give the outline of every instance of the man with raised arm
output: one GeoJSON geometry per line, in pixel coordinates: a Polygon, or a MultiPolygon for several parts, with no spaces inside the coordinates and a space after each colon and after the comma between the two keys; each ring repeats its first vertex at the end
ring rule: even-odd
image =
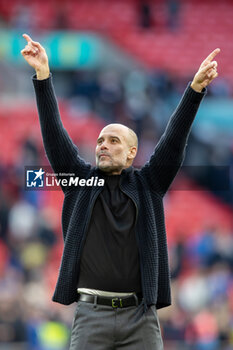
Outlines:
{"type": "Polygon", "coordinates": [[[64,198],[62,221],[64,248],[57,284],[52,300],[67,305],[77,301],[77,306],[73,320],[70,350],[106,350],[123,348],[127,350],[162,350],[163,346],[157,313],[157,309],[165,307],[171,304],[169,272],[163,206],[163,198],[181,165],[184,158],[186,144],[191,127],[201,101],[206,93],[206,86],[217,77],[217,62],[212,60],[221,51],[217,48],[203,61],[192,82],[188,84],[180,103],[171,117],[165,130],[148,162],[140,169],[133,168],[132,164],[137,152],[138,142],[135,132],[122,124],[109,124],[102,129],[97,140],[96,153],[96,167],[91,166],[80,157],[77,149],[62,124],[54,91],[47,56],[44,48],[39,43],[32,40],[28,35],[24,34],[27,43],[22,52],[23,57],[37,72],[33,79],[44,145],[49,160],[55,172],[69,172],[74,173],[81,178],[88,179],[93,176],[104,179],[104,186],[94,186],[88,189],[82,186],[62,187],[64,198]]]}

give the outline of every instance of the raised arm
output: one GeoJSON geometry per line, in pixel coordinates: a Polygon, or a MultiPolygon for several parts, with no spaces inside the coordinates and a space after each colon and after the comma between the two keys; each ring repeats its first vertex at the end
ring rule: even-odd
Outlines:
{"type": "Polygon", "coordinates": [[[191,83],[187,87],[181,100],[178,106],[172,115],[169,121],[165,131],[161,137],[150,159],[141,170],[148,179],[151,186],[162,196],[166,193],[177,172],[183,161],[188,138],[192,124],[202,99],[206,93],[206,87],[218,76],[217,69],[217,62],[212,60],[220,51],[220,49],[215,49],[201,64],[191,83]]]}
{"type": "Polygon", "coordinates": [[[80,177],[84,177],[90,166],[83,159],[78,156],[78,149],[73,143],[62,123],[50,73],[48,59],[45,49],[39,43],[32,40],[29,35],[25,34],[22,36],[26,39],[27,43],[25,47],[21,52],[27,63],[35,69],[36,74],[33,78],[33,82],[35,90],[37,102],[37,106],[39,115],[43,141],[46,153],[52,167],[56,173],[63,172],[76,172],[80,177]]]}

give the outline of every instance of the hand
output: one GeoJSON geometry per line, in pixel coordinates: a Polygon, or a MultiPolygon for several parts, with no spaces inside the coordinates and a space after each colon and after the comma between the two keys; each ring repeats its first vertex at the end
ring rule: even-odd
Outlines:
{"type": "Polygon", "coordinates": [[[25,47],[21,52],[24,58],[28,63],[30,65],[35,69],[37,75],[37,79],[41,80],[45,79],[49,77],[49,69],[48,58],[45,50],[39,43],[32,40],[29,35],[23,33],[23,37],[27,40],[27,44],[25,47]]]}
{"type": "Polygon", "coordinates": [[[210,54],[202,63],[191,84],[191,87],[196,91],[201,93],[202,89],[209,85],[212,81],[214,79],[218,76],[217,69],[217,63],[216,61],[212,61],[216,55],[220,52],[220,51],[219,47],[210,53],[210,54]]]}

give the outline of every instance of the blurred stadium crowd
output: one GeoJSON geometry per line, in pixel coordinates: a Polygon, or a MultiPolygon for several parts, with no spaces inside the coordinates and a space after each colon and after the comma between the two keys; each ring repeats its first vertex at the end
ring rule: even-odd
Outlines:
{"type": "MultiPolygon", "coordinates": [[[[35,36],[41,32],[81,30],[92,31],[106,37],[117,45],[118,54],[124,56],[124,49],[130,56],[130,66],[122,70],[114,67],[90,69],[56,69],[51,66],[63,121],[74,142],[78,145],[82,156],[94,164],[94,149],[97,136],[101,128],[107,123],[118,122],[133,128],[139,136],[139,151],[135,165],[140,166],[147,161],[187,83],[208,51],[225,44],[229,24],[227,13],[233,10],[233,3],[227,0],[215,5],[215,12],[211,19],[212,29],[218,22],[217,14],[225,15],[225,33],[219,32],[216,41],[209,27],[199,32],[193,18],[183,15],[194,8],[194,0],[182,1],[139,1],[133,0],[108,2],[104,0],[86,1],[10,1],[0,0],[0,26],[3,31],[14,29],[20,37],[23,31],[35,36]],[[195,47],[195,40],[206,40],[206,50],[194,55],[181,35],[186,27],[195,34],[195,39],[188,39],[188,45],[195,47]],[[165,41],[169,62],[159,61],[159,53],[149,45],[157,38],[162,57],[162,46],[165,41]],[[179,57],[179,66],[185,67],[183,73],[176,67],[178,50],[183,53],[179,57]],[[177,37],[177,51],[170,48],[177,37]]],[[[25,191],[25,166],[48,165],[43,148],[30,77],[31,73],[25,65],[15,66],[2,57],[0,49],[0,120],[1,138],[0,161],[0,349],[55,350],[67,350],[75,304],[67,307],[50,302],[56,280],[62,249],[62,237],[60,219],[63,194],[59,191],[25,191]]],[[[171,268],[173,306],[159,311],[160,319],[166,350],[233,350],[233,181],[233,118],[231,110],[231,125],[225,129],[220,125],[196,125],[190,136],[184,168],[182,172],[180,190],[169,191],[165,198],[165,206],[171,268]]],[[[219,100],[231,102],[233,97],[233,80],[228,77],[227,58],[219,60],[220,79],[208,88],[208,94],[203,103],[216,109],[219,100]]],[[[202,10],[211,11],[212,2],[202,0],[195,8],[196,22],[199,14],[203,18],[202,10]]],[[[228,42],[228,56],[232,57],[233,47],[228,42]]],[[[202,113],[206,119],[211,111],[205,108],[202,113]]],[[[230,113],[221,103],[221,113],[230,113]]],[[[210,16],[205,20],[210,22],[210,16]]]]}

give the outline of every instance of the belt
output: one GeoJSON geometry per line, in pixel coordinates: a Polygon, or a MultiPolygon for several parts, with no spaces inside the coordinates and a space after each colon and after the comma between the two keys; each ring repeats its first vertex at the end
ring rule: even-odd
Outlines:
{"type": "Polygon", "coordinates": [[[121,297],[110,298],[112,297],[105,297],[93,295],[83,294],[84,293],[80,294],[78,299],[79,301],[83,301],[89,303],[95,303],[101,305],[111,306],[113,308],[123,308],[133,306],[137,306],[141,303],[142,299],[143,298],[134,294],[131,296],[125,297],[119,298],[121,297]]]}

